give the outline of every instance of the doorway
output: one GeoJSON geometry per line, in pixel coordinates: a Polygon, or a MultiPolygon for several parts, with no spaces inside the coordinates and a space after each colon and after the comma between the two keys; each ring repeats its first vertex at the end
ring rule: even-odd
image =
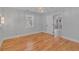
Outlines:
{"type": "Polygon", "coordinates": [[[62,16],[60,15],[55,15],[51,16],[47,16],[47,21],[46,19],[47,23],[47,27],[46,30],[47,28],[47,33],[57,36],[61,36],[62,34],[62,16]]]}

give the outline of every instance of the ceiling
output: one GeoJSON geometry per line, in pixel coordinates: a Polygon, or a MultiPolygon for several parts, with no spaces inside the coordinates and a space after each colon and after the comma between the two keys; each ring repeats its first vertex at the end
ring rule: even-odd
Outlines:
{"type": "MultiPolygon", "coordinates": [[[[72,12],[79,11],[79,7],[6,7],[7,8],[13,8],[18,10],[27,11],[33,12],[36,13],[45,13],[43,14],[47,13],[51,14],[50,13],[62,12],[66,11],[64,12],[68,11],[66,12],[72,12]]],[[[4,8],[5,8],[5,7],[4,7],[4,8]]]]}
{"type": "Polygon", "coordinates": [[[10,7],[18,10],[27,11],[28,11],[36,13],[40,13],[47,14],[45,13],[49,14],[48,13],[50,14],[58,12],[62,13],[60,12],[65,12],[66,14],[66,10],[68,12],[72,12],[79,11],[79,7],[10,7]]]}
{"type": "Polygon", "coordinates": [[[29,11],[39,13],[51,13],[52,12],[63,11],[64,7],[63,8],[61,7],[14,7],[14,8],[26,11],[28,10],[29,11]]]}

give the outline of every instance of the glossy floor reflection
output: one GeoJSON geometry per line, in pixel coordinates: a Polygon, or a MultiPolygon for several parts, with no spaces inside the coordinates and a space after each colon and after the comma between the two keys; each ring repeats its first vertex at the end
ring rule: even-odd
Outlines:
{"type": "Polygon", "coordinates": [[[4,40],[3,42],[0,50],[3,51],[79,51],[79,43],[65,39],[62,37],[54,37],[54,36],[47,33],[41,33],[43,32],[35,34],[34,34],[26,36],[22,36],[10,39],[4,40]]]}

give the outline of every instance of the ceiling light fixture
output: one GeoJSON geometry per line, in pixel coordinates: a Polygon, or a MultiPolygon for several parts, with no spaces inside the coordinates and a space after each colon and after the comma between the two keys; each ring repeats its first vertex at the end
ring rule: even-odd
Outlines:
{"type": "Polygon", "coordinates": [[[38,7],[39,12],[42,13],[44,12],[44,7],[38,7]]]}

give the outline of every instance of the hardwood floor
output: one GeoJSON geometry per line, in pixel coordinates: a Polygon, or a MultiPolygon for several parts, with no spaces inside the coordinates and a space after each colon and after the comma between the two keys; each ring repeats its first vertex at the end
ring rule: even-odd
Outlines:
{"type": "Polygon", "coordinates": [[[79,43],[71,41],[68,40],[63,38],[64,37],[54,37],[54,36],[47,33],[42,33],[44,32],[40,33],[39,33],[26,36],[22,36],[10,39],[4,40],[3,42],[0,50],[3,51],[79,51],[79,43]]]}

